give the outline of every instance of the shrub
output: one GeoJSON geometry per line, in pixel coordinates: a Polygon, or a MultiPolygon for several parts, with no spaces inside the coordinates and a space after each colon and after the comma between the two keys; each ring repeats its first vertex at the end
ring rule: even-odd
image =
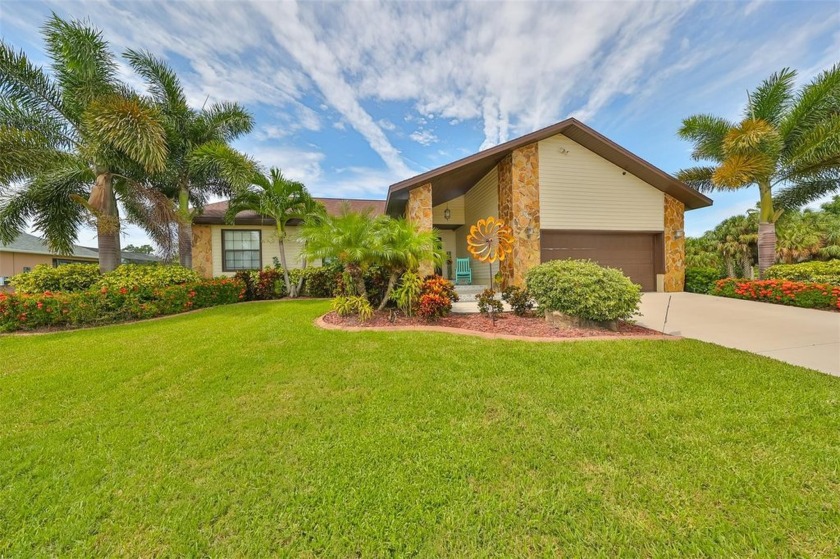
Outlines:
{"type": "Polygon", "coordinates": [[[257,300],[268,300],[280,298],[286,295],[286,288],[282,273],[275,269],[267,268],[254,273],[255,277],[254,286],[254,298],[257,300]]]}
{"type": "Polygon", "coordinates": [[[490,314],[494,315],[503,312],[503,303],[496,298],[496,292],[491,289],[486,289],[476,296],[476,300],[478,304],[478,309],[481,314],[490,314]]]}
{"type": "Polygon", "coordinates": [[[824,283],[802,282],[775,279],[765,280],[748,280],[728,278],[720,280],[716,283],[712,293],[719,296],[766,302],[807,308],[840,310],[840,287],[824,283]]]}
{"type": "Polygon", "coordinates": [[[538,265],[527,272],[526,281],[529,291],[543,311],[558,311],[568,315],[595,321],[628,320],[636,314],[641,298],[641,288],[617,269],[607,268],[587,260],[555,260],[538,265]]]}
{"type": "Polygon", "coordinates": [[[508,303],[511,307],[515,315],[520,316],[525,316],[534,306],[534,304],[530,294],[526,289],[516,286],[507,286],[502,292],[502,300],[508,303]]]}
{"type": "Polygon", "coordinates": [[[364,322],[370,319],[373,315],[374,311],[372,306],[368,300],[361,296],[339,296],[333,299],[332,306],[334,311],[340,316],[348,316],[356,314],[360,322],[364,322]]]}
{"type": "Polygon", "coordinates": [[[421,285],[417,312],[418,316],[430,320],[434,320],[448,315],[451,311],[453,302],[458,300],[458,296],[454,289],[454,285],[449,281],[437,275],[426,276],[421,285]]]}
{"type": "Polygon", "coordinates": [[[765,271],[765,279],[785,279],[795,281],[799,281],[831,284],[836,286],[840,286],[840,260],[831,260],[827,261],[812,261],[795,264],[777,264],[770,267],[765,271]]]}
{"type": "Polygon", "coordinates": [[[711,292],[718,280],[722,278],[721,272],[714,268],[687,268],[685,272],[685,290],[689,292],[706,294],[711,292]]]}
{"type": "Polygon", "coordinates": [[[70,292],[83,291],[90,288],[102,278],[98,264],[70,264],[54,267],[44,264],[36,266],[29,272],[16,275],[11,278],[11,282],[16,292],[26,294],[39,294],[47,291],[54,292],[70,292]]]}
{"type": "Polygon", "coordinates": [[[141,290],[146,292],[173,285],[198,282],[202,279],[195,271],[178,265],[154,265],[124,264],[119,266],[114,270],[102,276],[97,285],[100,288],[104,287],[110,290],[118,290],[122,288],[130,289],[137,287],[141,290]]]}
{"type": "Polygon", "coordinates": [[[236,279],[222,278],[169,286],[147,292],[136,286],[130,289],[123,287],[112,291],[106,287],[77,292],[55,293],[49,291],[35,295],[13,293],[9,294],[0,293],[0,331],[28,330],[46,327],[72,327],[103,324],[168,315],[195,309],[239,302],[243,296],[244,284],[236,279]]]}
{"type": "Polygon", "coordinates": [[[416,311],[424,281],[416,274],[412,272],[405,272],[401,278],[399,286],[393,292],[392,299],[403,312],[408,316],[412,316],[416,311]]]}
{"type": "MultiPolygon", "coordinates": [[[[341,280],[341,268],[336,266],[323,266],[319,267],[310,267],[303,269],[297,268],[289,270],[290,280],[294,285],[303,277],[303,284],[299,295],[308,297],[323,298],[332,297],[339,292],[338,287],[341,280]]],[[[282,269],[279,269],[280,273],[282,274],[282,269]]]]}

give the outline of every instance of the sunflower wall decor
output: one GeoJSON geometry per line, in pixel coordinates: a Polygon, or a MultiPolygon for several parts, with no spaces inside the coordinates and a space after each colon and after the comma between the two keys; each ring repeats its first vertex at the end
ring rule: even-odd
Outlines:
{"type": "Polygon", "coordinates": [[[497,261],[503,261],[507,255],[512,252],[514,239],[511,229],[501,220],[492,216],[485,219],[481,219],[475,224],[471,226],[466,240],[468,250],[475,259],[490,264],[490,271],[491,285],[493,280],[492,264],[497,261]]]}

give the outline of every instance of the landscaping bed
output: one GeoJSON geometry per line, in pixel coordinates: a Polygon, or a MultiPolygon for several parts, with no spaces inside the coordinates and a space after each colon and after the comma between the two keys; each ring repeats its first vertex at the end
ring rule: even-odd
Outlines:
{"type": "Polygon", "coordinates": [[[557,328],[547,323],[544,318],[536,316],[517,316],[511,313],[503,313],[497,316],[495,323],[489,316],[475,313],[463,314],[451,314],[431,322],[419,317],[408,317],[401,313],[386,310],[376,312],[368,321],[360,321],[356,315],[342,317],[335,312],[330,312],[322,317],[323,322],[330,325],[352,328],[389,328],[410,327],[414,329],[422,327],[446,327],[484,333],[537,338],[557,338],[614,337],[630,337],[660,335],[662,333],[627,322],[619,321],[617,332],[599,328],[557,328]]]}

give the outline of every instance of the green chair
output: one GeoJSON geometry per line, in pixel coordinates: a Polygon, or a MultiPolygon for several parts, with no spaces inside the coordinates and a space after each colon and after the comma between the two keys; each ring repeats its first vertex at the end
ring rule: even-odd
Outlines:
{"type": "Polygon", "coordinates": [[[458,285],[462,279],[465,279],[467,284],[472,284],[472,276],[470,262],[470,258],[456,258],[456,263],[455,284],[458,285]]]}

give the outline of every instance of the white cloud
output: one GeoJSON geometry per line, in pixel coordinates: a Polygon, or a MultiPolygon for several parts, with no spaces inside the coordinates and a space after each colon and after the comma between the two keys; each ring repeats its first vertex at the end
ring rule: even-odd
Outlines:
{"type": "Polygon", "coordinates": [[[409,136],[410,139],[424,146],[427,146],[437,142],[438,138],[432,131],[424,129],[418,129],[411,133],[409,136]]]}

